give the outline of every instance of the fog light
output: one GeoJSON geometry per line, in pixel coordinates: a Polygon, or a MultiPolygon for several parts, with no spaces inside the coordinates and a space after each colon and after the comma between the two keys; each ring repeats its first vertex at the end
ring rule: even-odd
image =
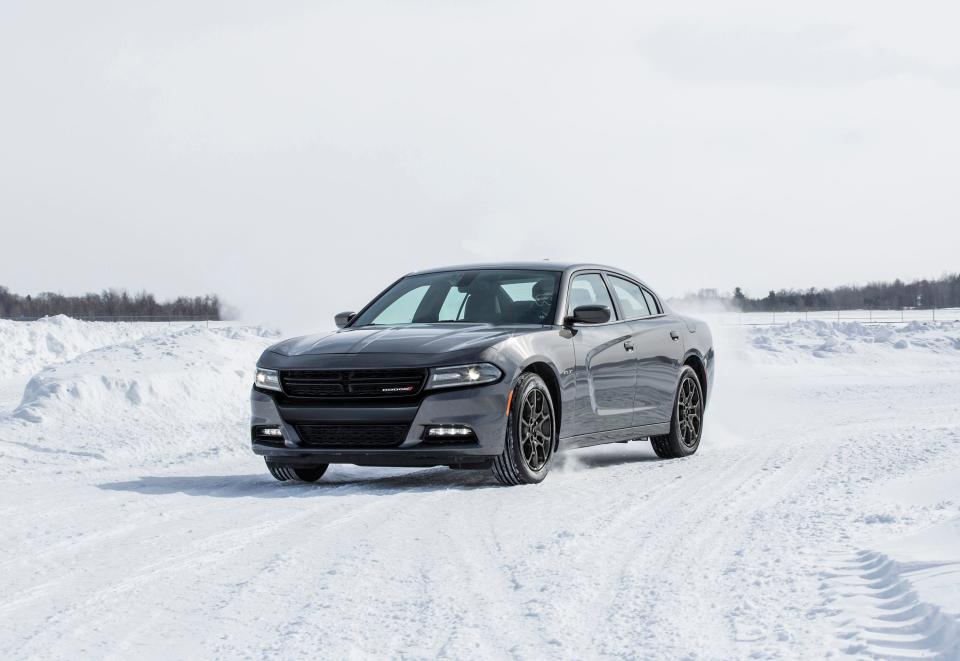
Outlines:
{"type": "Polygon", "coordinates": [[[285,444],[283,432],[280,426],[252,426],[252,439],[254,443],[262,443],[280,447],[285,444]]]}
{"type": "Polygon", "coordinates": [[[431,426],[426,429],[426,438],[432,440],[465,440],[475,438],[473,430],[467,426],[461,425],[440,425],[436,426],[431,426]]]}

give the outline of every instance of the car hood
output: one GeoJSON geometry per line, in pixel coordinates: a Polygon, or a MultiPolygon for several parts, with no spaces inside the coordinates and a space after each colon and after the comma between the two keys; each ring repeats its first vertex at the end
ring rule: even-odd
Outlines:
{"type": "Polygon", "coordinates": [[[363,327],[354,329],[348,328],[324,334],[310,335],[289,339],[270,347],[269,351],[286,356],[343,354],[446,354],[471,349],[484,349],[515,335],[542,330],[542,327],[509,327],[482,325],[418,324],[416,325],[363,327]]]}

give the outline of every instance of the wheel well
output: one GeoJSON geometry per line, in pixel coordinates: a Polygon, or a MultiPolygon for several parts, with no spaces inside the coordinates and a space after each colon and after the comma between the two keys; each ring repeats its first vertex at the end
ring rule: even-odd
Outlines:
{"type": "Polygon", "coordinates": [[[700,382],[705,404],[708,390],[707,385],[707,377],[705,368],[701,359],[695,355],[691,355],[685,360],[684,365],[690,366],[696,373],[700,382]]]}
{"type": "Polygon", "coordinates": [[[548,387],[553,402],[557,420],[557,425],[558,435],[562,422],[562,404],[558,379],[553,369],[546,363],[540,362],[536,362],[527,366],[523,372],[533,372],[542,378],[548,387]]]}

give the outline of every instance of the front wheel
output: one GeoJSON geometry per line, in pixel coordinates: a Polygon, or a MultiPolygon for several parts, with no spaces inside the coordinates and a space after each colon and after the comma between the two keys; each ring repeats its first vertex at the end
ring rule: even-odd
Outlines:
{"type": "Polygon", "coordinates": [[[312,483],[318,481],[323,475],[328,468],[328,464],[321,464],[310,466],[296,466],[277,464],[266,462],[267,467],[271,475],[278,481],[295,481],[312,483]]]}
{"type": "Polygon", "coordinates": [[[685,365],[682,369],[673,407],[673,412],[669,434],[650,437],[651,445],[659,458],[677,458],[692,455],[697,451],[702,434],[704,403],[701,385],[696,373],[691,367],[685,365]]]}
{"type": "Polygon", "coordinates": [[[541,482],[546,476],[553,457],[558,432],[554,405],[548,388],[543,380],[535,374],[527,372],[521,375],[514,388],[508,418],[504,452],[494,460],[493,473],[500,483],[506,485],[532,484],[541,482]]]}

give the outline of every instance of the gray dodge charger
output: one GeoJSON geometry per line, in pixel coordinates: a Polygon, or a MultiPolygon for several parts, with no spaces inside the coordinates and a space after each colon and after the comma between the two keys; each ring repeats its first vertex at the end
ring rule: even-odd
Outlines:
{"type": "Polygon", "coordinates": [[[251,444],[277,480],[317,481],[332,462],[374,466],[446,466],[459,469],[491,469],[499,482],[512,485],[543,481],[558,450],[648,438],[658,457],[675,458],[694,454],[699,445],[714,374],[714,349],[710,330],[704,322],[676,314],[644,283],[626,271],[601,265],[542,262],[447,267],[412,273],[397,280],[360,311],[337,314],[337,331],[285,340],[267,349],[259,359],[252,393],[251,444]]]}

